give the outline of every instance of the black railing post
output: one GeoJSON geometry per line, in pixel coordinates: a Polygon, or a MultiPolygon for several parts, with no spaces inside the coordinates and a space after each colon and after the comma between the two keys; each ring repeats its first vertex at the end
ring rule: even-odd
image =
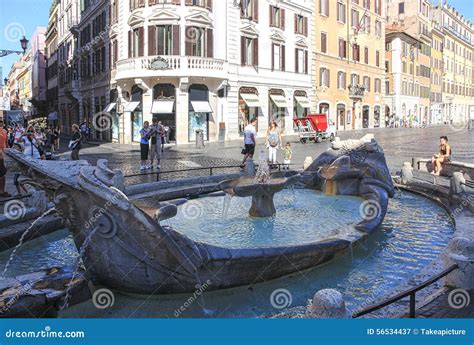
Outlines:
{"type": "Polygon", "coordinates": [[[157,172],[157,177],[156,181],[159,182],[160,180],[160,172],[157,172]]]}
{"type": "Polygon", "coordinates": [[[414,292],[410,294],[410,306],[409,317],[412,318],[416,318],[416,292],[414,292]]]}
{"type": "Polygon", "coordinates": [[[213,176],[213,169],[211,166],[210,171],[210,176],[213,176]]]}

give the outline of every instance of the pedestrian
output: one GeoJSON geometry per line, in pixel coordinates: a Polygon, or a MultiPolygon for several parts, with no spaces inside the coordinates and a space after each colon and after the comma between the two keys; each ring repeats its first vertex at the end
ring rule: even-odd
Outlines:
{"type": "Polygon", "coordinates": [[[59,126],[54,127],[53,136],[55,139],[54,141],[55,149],[59,151],[60,147],[60,137],[61,131],[59,126]]]}
{"type": "Polygon", "coordinates": [[[149,134],[150,133],[149,122],[145,121],[143,125],[143,127],[140,131],[141,140],[140,141],[141,163],[140,170],[146,170],[151,168],[149,164],[148,165],[149,152],[150,148],[149,143],[150,139],[149,134]]]}
{"type": "Polygon", "coordinates": [[[291,163],[292,155],[292,150],[290,142],[287,142],[283,150],[284,160],[284,164],[283,169],[285,169],[289,170],[289,167],[291,163]]]}
{"type": "Polygon", "coordinates": [[[152,123],[148,136],[150,139],[150,144],[149,157],[150,163],[149,167],[152,169],[154,168],[154,160],[157,159],[157,164],[156,168],[159,169],[161,168],[160,164],[161,158],[162,148],[161,150],[162,145],[162,141],[160,132],[160,126],[157,118],[153,118],[152,123]]]}
{"type": "Polygon", "coordinates": [[[165,144],[167,140],[166,138],[167,132],[165,126],[163,126],[162,121],[159,121],[158,124],[158,132],[160,136],[161,142],[160,149],[161,147],[161,153],[165,152],[164,151],[165,144]]]}
{"type": "Polygon", "coordinates": [[[441,136],[440,139],[440,145],[438,154],[435,154],[432,158],[432,163],[433,171],[430,173],[437,176],[439,176],[442,170],[442,163],[451,161],[452,150],[451,147],[448,142],[448,137],[446,136],[441,136]]]}
{"type": "Polygon", "coordinates": [[[0,119],[0,197],[4,198],[8,198],[12,196],[9,193],[5,191],[6,179],[6,171],[7,173],[6,167],[4,161],[4,149],[8,147],[8,135],[7,131],[3,128],[4,124],[3,119],[0,119]]]}
{"type": "Polygon", "coordinates": [[[71,149],[71,160],[79,160],[79,152],[81,148],[81,142],[83,138],[79,127],[77,124],[73,124],[72,127],[72,132],[73,134],[72,139],[69,144],[69,149],[71,149]]]}
{"type": "Polygon", "coordinates": [[[271,168],[277,164],[277,152],[279,146],[281,148],[282,139],[281,136],[281,132],[276,122],[277,121],[272,121],[271,125],[267,132],[267,147],[269,151],[269,163],[271,168]]]}
{"type": "Polygon", "coordinates": [[[244,132],[244,145],[245,147],[243,151],[244,157],[242,163],[242,168],[244,165],[248,158],[253,159],[253,156],[255,152],[256,142],[256,138],[257,134],[256,129],[257,119],[253,118],[247,126],[245,127],[244,132]]]}
{"type": "Polygon", "coordinates": [[[21,138],[20,141],[23,145],[23,155],[31,157],[35,159],[42,159],[42,152],[35,135],[35,131],[33,127],[30,126],[21,138]]]}

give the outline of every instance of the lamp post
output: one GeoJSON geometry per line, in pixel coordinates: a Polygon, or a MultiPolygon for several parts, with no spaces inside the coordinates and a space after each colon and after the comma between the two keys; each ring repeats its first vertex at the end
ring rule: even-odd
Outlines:
{"type": "Polygon", "coordinates": [[[23,53],[22,51],[8,50],[0,49],[0,57],[3,57],[12,54],[16,54],[20,55],[21,54],[25,54],[28,46],[29,41],[24,35],[23,37],[20,41],[21,47],[23,49],[23,53]]]}

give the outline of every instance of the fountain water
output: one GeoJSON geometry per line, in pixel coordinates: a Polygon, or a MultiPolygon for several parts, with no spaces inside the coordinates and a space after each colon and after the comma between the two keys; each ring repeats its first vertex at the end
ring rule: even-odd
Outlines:
{"type": "Polygon", "coordinates": [[[71,290],[74,285],[73,283],[79,271],[82,257],[83,258],[85,251],[90,243],[91,240],[95,233],[98,231],[99,227],[94,227],[92,231],[88,234],[79,250],[79,253],[70,282],[66,291],[63,304],[60,309],[61,310],[67,308],[71,290]]]}
{"type": "Polygon", "coordinates": [[[270,180],[271,179],[270,170],[264,150],[260,150],[259,157],[259,163],[255,178],[255,182],[261,184],[267,184],[270,180]]]}
{"type": "Polygon", "coordinates": [[[223,208],[223,212],[222,213],[223,219],[226,219],[227,217],[228,212],[233,195],[229,194],[226,194],[224,198],[223,208]]]}
{"type": "Polygon", "coordinates": [[[39,217],[34,221],[32,223],[25,231],[20,238],[19,242],[14,248],[6,264],[2,273],[2,277],[5,277],[5,275],[12,261],[16,255],[17,252],[23,244],[25,239],[26,239],[32,229],[34,229],[35,225],[55,210],[55,208],[53,207],[45,212],[39,217]]]}

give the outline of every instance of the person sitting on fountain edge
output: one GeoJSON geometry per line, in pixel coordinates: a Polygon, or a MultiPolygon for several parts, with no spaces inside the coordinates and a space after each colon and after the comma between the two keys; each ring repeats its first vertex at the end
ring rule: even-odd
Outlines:
{"type": "Polygon", "coordinates": [[[439,176],[441,172],[442,168],[442,163],[451,161],[452,150],[450,145],[449,145],[447,136],[441,136],[440,138],[440,142],[439,153],[434,155],[432,158],[432,165],[433,169],[432,174],[439,176]]]}
{"type": "Polygon", "coordinates": [[[253,118],[247,126],[245,127],[244,132],[244,143],[245,147],[244,152],[244,158],[242,162],[242,167],[244,167],[245,163],[246,162],[248,158],[253,159],[254,151],[255,153],[256,140],[256,136],[257,134],[256,129],[257,119],[253,118]]]}

